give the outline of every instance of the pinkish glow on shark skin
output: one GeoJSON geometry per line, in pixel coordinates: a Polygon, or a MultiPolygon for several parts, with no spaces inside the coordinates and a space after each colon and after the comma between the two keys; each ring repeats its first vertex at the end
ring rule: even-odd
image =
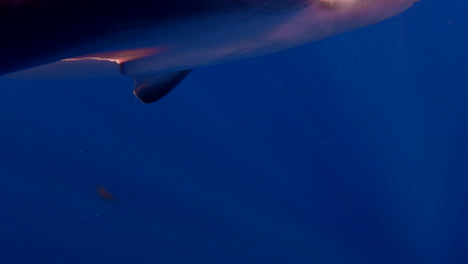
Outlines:
{"type": "Polygon", "coordinates": [[[104,60],[113,61],[119,64],[126,63],[124,62],[140,59],[146,57],[153,56],[164,51],[170,48],[156,47],[158,48],[146,48],[131,50],[116,51],[112,52],[106,52],[93,54],[67,59],[62,60],[65,61],[88,60],[104,60]]]}
{"type": "Polygon", "coordinates": [[[410,8],[413,4],[420,0],[317,0],[319,1],[311,0],[311,6],[304,10],[288,22],[279,27],[273,34],[274,38],[281,39],[287,39],[296,44],[299,45],[314,41],[355,29],[377,23],[397,15],[410,8]]]}

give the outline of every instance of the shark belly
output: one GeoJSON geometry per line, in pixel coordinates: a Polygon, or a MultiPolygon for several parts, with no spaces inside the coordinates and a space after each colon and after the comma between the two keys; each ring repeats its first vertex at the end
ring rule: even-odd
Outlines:
{"type": "Polygon", "coordinates": [[[21,71],[13,66],[14,73],[6,76],[17,78],[32,77],[39,78],[100,76],[126,75],[135,78],[134,94],[141,99],[143,94],[149,98],[146,102],[158,100],[176,86],[192,69],[226,62],[269,54],[379,22],[402,12],[411,6],[416,0],[282,0],[275,1],[241,0],[236,4],[241,3],[249,7],[239,9],[229,5],[237,1],[208,0],[202,1],[191,0],[187,2],[202,4],[198,8],[208,4],[217,8],[191,13],[174,13],[172,19],[160,20],[151,17],[139,18],[132,22],[126,20],[88,35],[84,40],[67,42],[57,38],[58,43],[64,43],[61,49],[51,50],[45,45],[44,53],[49,57],[38,56],[39,60],[26,63],[24,68],[39,66],[21,71]]]}

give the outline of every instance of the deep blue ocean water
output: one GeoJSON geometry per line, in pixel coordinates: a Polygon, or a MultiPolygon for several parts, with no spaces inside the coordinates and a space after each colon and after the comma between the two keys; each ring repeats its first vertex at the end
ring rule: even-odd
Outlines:
{"type": "Polygon", "coordinates": [[[114,263],[323,263],[352,264],[403,263],[468,263],[468,32],[467,3],[463,0],[439,1],[423,0],[407,12],[383,23],[277,54],[195,70],[178,88],[161,101],[150,105],[141,104],[131,93],[132,81],[128,79],[74,80],[58,81],[0,80],[0,264],[49,263],[114,263]],[[96,193],[97,188],[105,188],[117,198],[108,202],[96,193]]]}

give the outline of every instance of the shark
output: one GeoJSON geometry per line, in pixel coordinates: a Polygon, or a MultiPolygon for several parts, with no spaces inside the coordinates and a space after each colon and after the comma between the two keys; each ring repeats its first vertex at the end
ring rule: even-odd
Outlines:
{"type": "Polygon", "coordinates": [[[162,98],[177,86],[193,69],[243,59],[274,53],[380,22],[397,15],[411,7],[417,0],[130,0],[0,0],[0,23],[1,27],[0,56],[0,76],[10,78],[70,78],[128,76],[134,79],[133,94],[144,103],[152,103],[162,98]]]}

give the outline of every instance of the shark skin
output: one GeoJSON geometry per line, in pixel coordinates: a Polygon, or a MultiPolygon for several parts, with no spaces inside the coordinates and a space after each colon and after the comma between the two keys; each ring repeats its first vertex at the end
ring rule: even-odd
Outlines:
{"type": "Polygon", "coordinates": [[[0,75],[11,78],[71,78],[128,75],[135,79],[134,94],[145,103],[157,101],[179,84],[192,69],[242,59],[270,54],[379,22],[399,14],[419,0],[131,0],[0,0],[0,21],[2,36],[0,44],[0,75]]]}

